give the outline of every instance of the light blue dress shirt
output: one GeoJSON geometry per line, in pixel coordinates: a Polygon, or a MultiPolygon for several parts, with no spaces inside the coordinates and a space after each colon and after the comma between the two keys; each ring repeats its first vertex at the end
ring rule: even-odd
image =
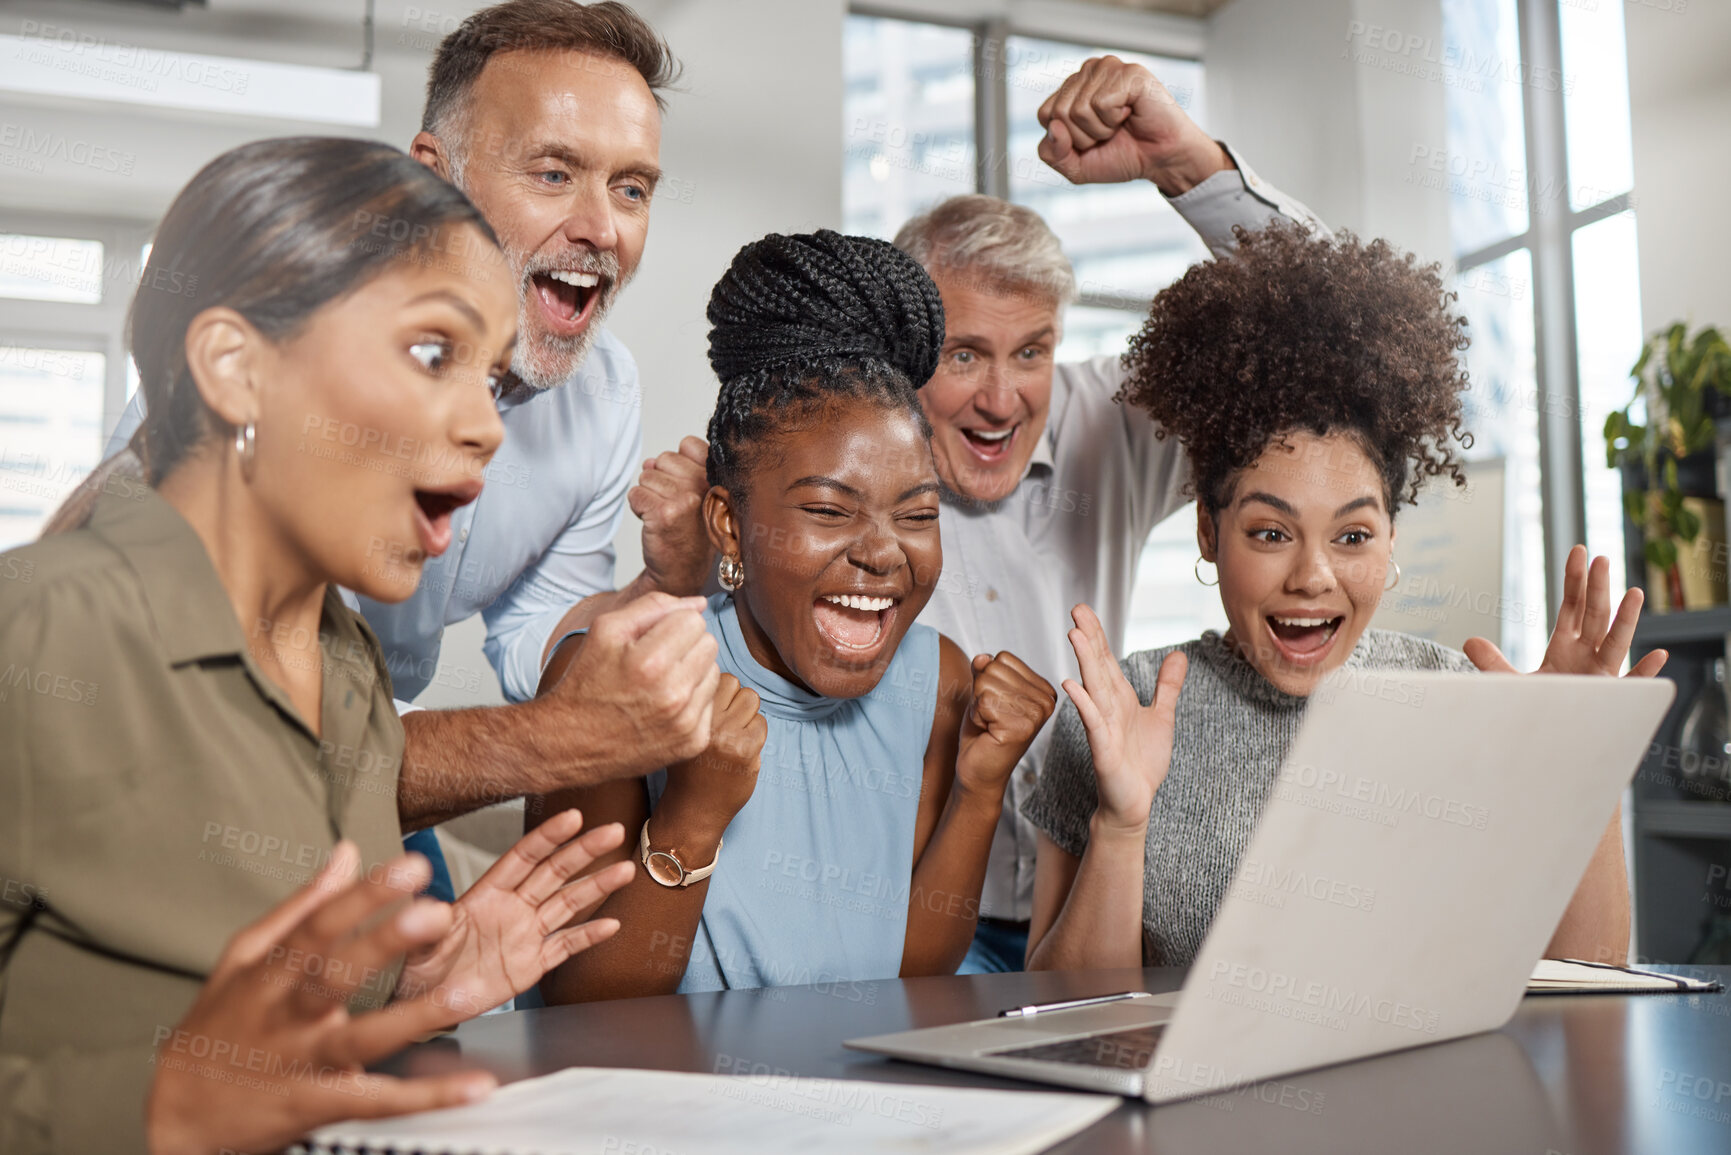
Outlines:
{"type": "MultiPolygon", "coordinates": [[[[928,627],[912,624],[876,688],[857,699],[824,698],[762,667],[748,651],[730,594],[711,597],[704,622],[719,643],[717,665],[759,694],[768,730],[753,795],[726,828],[679,992],[892,979],[900,972],[910,896],[913,846],[926,751],[934,719],[939,675],[939,635],[928,627]]],[[[652,811],[666,788],[664,769],[647,777],[652,811]]]]}
{"type": "MultiPolygon", "coordinates": [[[[555,389],[503,398],[498,406],[505,429],[504,442],[487,469],[482,497],[453,514],[451,548],[426,564],[416,594],[392,606],[344,593],[345,599],[362,613],[382,644],[397,700],[410,702],[434,680],[444,627],[481,613],[487,626],[485,651],[508,702],[532,698],[540,676],[544,645],[563,614],[585,597],[614,588],[614,543],[641,460],[641,394],[635,362],[624,345],[604,329],[574,376],[555,389]]],[[[122,450],[144,415],[142,393],[135,395],[110,440],[105,456],[122,450]]]]}

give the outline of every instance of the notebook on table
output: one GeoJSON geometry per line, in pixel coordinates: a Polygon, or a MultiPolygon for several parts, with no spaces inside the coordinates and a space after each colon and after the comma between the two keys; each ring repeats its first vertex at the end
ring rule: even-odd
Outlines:
{"type": "Polygon", "coordinates": [[[782,1151],[849,1155],[925,1151],[962,1155],[1035,1155],[1078,1133],[1118,1107],[1119,1100],[1084,1094],[989,1090],[766,1075],[716,1075],[624,1069],[572,1068],[502,1087],[483,1103],[395,1118],[349,1122],[318,1129],[305,1146],[315,1153],[422,1155],[602,1155],[705,1152],[709,1155],[754,1155],[782,1151]]]}
{"type": "Polygon", "coordinates": [[[1642,994],[1714,993],[1725,989],[1720,982],[1649,970],[1576,960],[1541,959],[1535,968],[1527,986],[1526,994],[1642,994]]]}

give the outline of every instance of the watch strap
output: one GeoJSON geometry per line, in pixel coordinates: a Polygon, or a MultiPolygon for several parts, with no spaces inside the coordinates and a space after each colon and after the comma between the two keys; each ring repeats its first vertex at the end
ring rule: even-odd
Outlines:
{"type": "Polygon", "coordinates": [[[639,858],[650,878],[658,884],[670,888],[684,888],[707,879],[715,870],[724,840],[718,839],[715,857],[707,866],[690,870],[672,851],[651,850],[649,836],[649,820],[646,819],[640,831],[639,846],[639,858]],[[669,882],[659,876],[651,862],[652,857],[661,859],[671,864],[678,872],[677,880],[669,882]]]}

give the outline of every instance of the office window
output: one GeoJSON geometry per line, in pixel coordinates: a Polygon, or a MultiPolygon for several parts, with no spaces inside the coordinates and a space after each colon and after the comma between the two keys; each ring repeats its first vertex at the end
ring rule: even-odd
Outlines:
{"type": "Polygon", "coordinates": [[[84,304],[95,304],[101,302],[104,247],[100,241],[18,234],[0,234],[0,297],[22,300],[84,304]]]}
{"type": "Polygon", "coordinates": [[[1607,415],[1626,406],[1634,388],[1629,373],[1643,341],[1634,211],[1624,211],[1580,228],[1571,234],[1576,287],[1575,306],[1578,343],[1587,545],[1592,552],[1611,558],[1613,589],[1627,581],[1644,582],[1643,574],[1626,575],[1620,473],[1605,466],[1603,432],[1607,415]]]}
{"type": "Polygon", "coordinates": [[[1198,237],[1151,184],[1145,182],[1075,186],[1042,162],[1036,152],[1043,133],[1036,116],[1039,107],[1087,58],[1109,54],[1142,64],[1155,74],[1193,118],[1204,123],[1202,67],[1198,62],[1159,57],[1098,45],[1084,46],[1011,35],[1006,41],[1004,59],[1008,93],[1008,198],[1038,211],[1060,239],[1074,267],[1086,314],[1067,318],[1064,346],[1059,350],[1060,359],[1074,359],[1123,348],[1123,341],[1137,328],[1151,296],[1209,253],[1198,237]]]}
{"type": "Polygon", "coordinates": [[[124,353],[125,315],[142,267],[141,249],[151,228],[146,223],[0,210],[0,550],[33,541],[46,518],[99,461],[108,432],[118,420],[128,395],[130,360],[124,353]]]}
{"type": "Polygon", "coordinates": [[[890,238],[905,220],[936,201],[975,190],[973,36],[968,30],[900,20],[851,15],[846,21],[844,41],[844,220],[847,233],[890,238]]]}
{"type": "Polygon", "coordinates": [[[0,345],[0,549],[9,549],[35,540],[49,514],[98,462],[102,446],[106,357],[102,353],[53,348],[0,345]]]}
{"type": "Polygon", "coordinates": [[[1460,307],[1471,322],[1469,424],[1478,440],[1473,456],[1503,456],[1508,465],[1504,598],[1521,612],[1505,618],[1505,648],[1518,667],[1539,662],[1558,597],[1561,560],[1577,539],[1611,560],[1614,584],[1623,582],[1622,518],[1617,476],[1604,467],[1601,430],[1606,413],[1625,404],[1631,387],[1627,375],[1641,342],[1633,210],[1630,130],[1622,5],[1582,5],[1559,0],[1443,0],[1445,58],[1463,63],[1447,92],[1448,150],[1441,172],[1449,193],[1460,307]]]}
{"type": "Polygon", "coordinates": [[[1498,81],[1520,57],[1516,0],[1444,0],[1445,58],[1460,62],[1461,70],[1447,90],[1448,151],[1445,158],[1426,157],[1428,183],[1445,182],[1450,194],[1451,235],[1458,256],[1526,232],[1529,222],[1524,112],[1520,85],[1498,81]]]}

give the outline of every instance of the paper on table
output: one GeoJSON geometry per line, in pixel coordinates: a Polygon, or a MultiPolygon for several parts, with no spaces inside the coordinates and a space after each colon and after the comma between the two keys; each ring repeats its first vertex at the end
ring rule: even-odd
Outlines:
{"type": "Polygon", "coordinates": [[[1121,1100],[1108,1095],[988,1090],[771,1076],[729,1076],[624,1069],[574,1068],[500,1088],[486,1103],[397,1118],[336,1124],[313,1133],[313,1151],[390,1151],[431,1155],[622,1155],[628,1151],[666,1155],[755,1155],[776,1151],[821,1151],[825,1154],[939,1152],[972,1155],[1034,1155],[1079,1132],[1116,1108],[1121,1100]]]}

